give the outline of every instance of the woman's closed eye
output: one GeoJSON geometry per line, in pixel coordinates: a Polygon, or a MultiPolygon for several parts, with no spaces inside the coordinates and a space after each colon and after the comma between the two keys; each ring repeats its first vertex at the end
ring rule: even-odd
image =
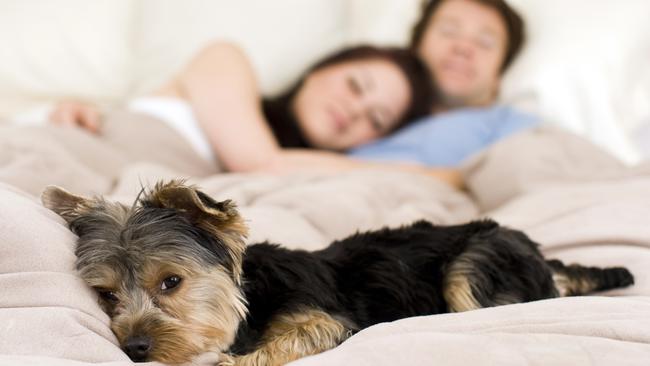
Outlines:
{"type": "Polygon", "coordinates": [[[376,109],[371,109],[369,113],[368,117],[372,127],[376,132],[382,134],[386,132],[388,123],[387,118],[384,113],[376,109]]]}
{"type": "Polygon", "coordinates": [[[364,91],[363,85],[359,77],[358,77],[354,75],[350,75],[347,79],[348,86],[353,93],[358,96],[359,96],[363,95],[364,91]]]}

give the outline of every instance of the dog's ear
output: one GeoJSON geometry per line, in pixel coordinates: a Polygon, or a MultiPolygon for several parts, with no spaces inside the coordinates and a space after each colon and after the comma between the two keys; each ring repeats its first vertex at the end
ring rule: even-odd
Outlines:
{"type": "Polygon", "coordinates": [[[56,186],[48,186],[41,195],[42,204],[47,208],[53,211],[63,218],[69,223],[89,210],[91,201],[90,199],[72,194],[61,188],[56,186]]]}
{"type": "Polygon", "coordinates": [[[178,181],[174,181],[167,183],[158,183],[152,192],[140,201],[146,206],[175,209],[183,215],[193,224],[219,238],[226,247],[235,266],[232,271],[239,280],[243,255],[245,249],[244,238],[248,235],[248,230],[234,203],[230,200],[218,202],[194,187],[188,186],[178,181]]]}
{"type": "MultiPolygon", "coordinates": [[[[200,225],[202,224],[213,226],[217,229],[222,230],[228,230],[239,229],[240,222],[242,221],[235,204],[230,200],[218,202],[213,199],[206,194],[193,187],[185,185],[177,181],[173,181],[165,184],[159,183],[149,195],[143,200],[154,206],[164,208],[172,208],[181,212],[194,224],[200,225]]],[[[243,232],[239,234],[245,236],[247,232],[243,232]]]]}

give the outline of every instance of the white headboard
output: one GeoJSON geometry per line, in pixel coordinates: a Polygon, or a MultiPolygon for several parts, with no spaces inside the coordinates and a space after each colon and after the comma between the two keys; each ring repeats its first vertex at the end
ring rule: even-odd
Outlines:
{"type": "MultiPolygon", "coordinates": [[[[314,60],[345,44],[371,41],[383,44],[405,44],[420,7],[419,0],[94,0],[2,0],[0,8],[0,117],[6,117],[44,103],[67,98],[81,98],[114,104],[154,88],[184,64],[195,51],[211,39],[218,38],[239,42],[252,56],[264,92],[277,91],[293,80],[314,60]]],[[[607,1],[581,0],[510,0],[528,22],[529,41],[523,53],[508,73],[502,89],[502,100],[539,114],[547,121],[564,126],[593,140],[630,163],[639,156],[629,134],[650,116],[650,24],[646,19],[650,13],[650,0],[607,1]]]]}

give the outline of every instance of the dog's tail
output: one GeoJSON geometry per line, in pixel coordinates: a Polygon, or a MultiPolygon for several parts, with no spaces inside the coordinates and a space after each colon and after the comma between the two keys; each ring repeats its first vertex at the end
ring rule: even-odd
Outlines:
{"type": "Polygon", "coordinates": [[[588,294],[594,292],[629,286],[634,284],[634,278],[627,268],[621,267],[604,268],[594,267],[586,267],[575,264],[566,266],[560,260],[547,260],[546,262],[552,269],[555,286],[558,292],[559,296],[575,296],[588,294]]]}

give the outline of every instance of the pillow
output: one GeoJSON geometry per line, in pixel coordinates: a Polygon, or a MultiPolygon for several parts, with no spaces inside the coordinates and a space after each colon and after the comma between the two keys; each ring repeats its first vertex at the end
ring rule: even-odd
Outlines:
{"type": "Polygon", "coordinates": [[[146,92],[157,86],[186,63],[207,42],[214,39],[233,41],[243,47],[252,59],[264,92],[273,93],[284,89],[304,70],[321,57],[348,44],[373,43],[392,45],[405,45],[420,8],[421,0],[283,0],[279,1],[245,0],[236,2],[225,0],[192,0],[180,2],[172,0],[145,0],[140,3],[138,23],[136,30],[135,93],[146,92]]]}
{"type": "Polygon", "coordinates": [[[582,137],[555,127],[547,127],[536,128],[512,136],[494,145],[466,161],[461,168],[467,189],[475,199],[482,212],[490,211],[525,193],[547,188],[552,185],[575,183],[622,178],[627,172],[625,165],[612,155],[582,137]]]}
{"type": "Polygon", "coordinates": [[[403,46],[409,44],[411,31],[420,14],[422,0],[347,0],[348,7],[347,12],[348,16],[347,39],[349,43],[373,43],[377,44],[403,46]]]}
{"type": "Polygon", "coordinates": [[[13,364],[77,364],[71,361],[88,363],[115,362],[122,361],[122,365],[131,364],[128,358],[120,349],[109,327],[109,319],[96,302],[96,296],[74,272],[74,246],[76,237],[68,229],[63,220],[54,213],[42,207],[36,198],[0,183],[0,283],[0,317],[2,321],[0,351],[0,364],[4,364],[3,359],[9,356],[21,356],[23,359],[11,359],[13,364]]]}
{"type": "Polygon", "coordinates": [[[637,145],[638,145],[645,160],[650,160],[650,117],[645,124],[640,127],[637,131],[637,135],[636,139],[637,145]]]}
{"type": "Polygon", "coordinates": [[[145,93],[158,86],[185,64],[209,41],[219,39],[235,42],[245,50],[252,60],[263,90],[268,93],[276,92],[283,88],[316,59],[341,46],[344,39],[346,0],[318,0],[314,1],[294,0],[271,1],[263,0],[190,0],[186,1],[166,0],[144,0],[139,2],[139,17],[136,28],[135,49],[135,93],[145,93]]]}
{"type": "Polygon", "coordinates": [[[52,2],[45,2],[37,0],[7,0],[0,2],[0,97],[0,116],[7,116],[21,109],[33,106],[36,102],[67,97],[89,98],[100,101],[116,101],[129,89],[129,46],[132,1],[128,0],[99,0],[90,2],[83,0],[63,0],[52,2]]]}
{"type": "Polygon", "coordinates": [[[528,31],[528,42],[522,54],[507,74],[502,89],[502,100],[539,115],[545,120],[568,129],[588,138],[628,163],[633,163],[639,160],[639,153],[628,135],[650,114],[650,83],[648,65],[650,58],[650,24],[647,20],[650,9],[648,0],[604,1],[580,0],[567,1],[563,0],[530,1],[524,0],[509,0],[512,4],[526,19],[528,31]]]}

